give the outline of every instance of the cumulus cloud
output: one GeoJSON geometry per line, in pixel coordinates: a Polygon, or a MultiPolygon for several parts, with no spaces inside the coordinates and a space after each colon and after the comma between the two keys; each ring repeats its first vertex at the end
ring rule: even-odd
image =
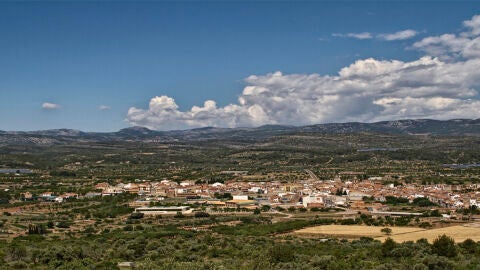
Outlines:
{"type": "Polygon", "coordinates": [[[62,107],[58,104],[48,102],[44,102],[41,107],[43,108],[41,109],[48,110],[53,110],[61,108],[62,107]]]}
{"type": "Polygon", "coordinates": [[[440,57],[440,58],[445,60],[462,59],[480,58],[480,15],[475,15],[469,20],[463,21],[464,31],[458,34],[452,34],[452,33],[435,36],[426,37],[419,41],[414,43],[412,47],[415,49],[423,51],[429,55],[440,57]]]}
{"type": "Polygon", "coordinates": [[[373,37],[373,35],[371,33],[367,32],[363,32],[361,33],[348,33],[344,34],[340,33],[336,33],[332,34],[332,36],[337,37],[345,37],[359,39],[361,40],[366,39],[372,39],[373,37]]]}
{"type": "Polygon", "coordinates": [[[379,34],[377,37],[384,40],[389,41],[404,40],[409,39],[415,37],[418,33],[417,31],[409,29],[401,31],[399,31],[394,33],[386,34],[379,34]]]}
{"type": "MultiPolygon", "coordinates": [[[[339,70],[337,75],[304,74],[285,74],[278,72],[261,75],[251,75],[245,79],[246,86],[238,98],[238,102],[219,108],[214,100],[206,100],[202,106],[194,106],[188,110],[180,110],[174,99],[166,96],[158,96],[151,99],[147,109],[132,107],[128,110],[126,120],[133,125],[139,125],[161,130],[211,126],[224,127],[257,126],[265,124],[288,124],[301,125],[332,122],[360,121],[365,122],[410,118],[450,119],[455,118],[480,118],[480,104],[478,87],[480,80],[480,58],[474,53],[466,53],[467,47],[461,47],[462,58],[453,57],[447,60],[437,55],[428,55],[413,61],[367,59],[359,60],[339,70]]],[[[468,31],[447,37],[449,44],[462,43],[463,39],[476,40],[478,20],[476,15],[472,20],[463,22],[468,31]]],[[[461,51],[448,49],[442,52],[443,55],[454,55],[461,51]]],[[[475,50],[470,45],[469,50],[475,50]]]]}
{"type": "Polygon", "coordinates": [[[104,105],[100,105],[98,108],[98,110],[103,111],[109,110],[112,108],[110,106],[104,105]]]}

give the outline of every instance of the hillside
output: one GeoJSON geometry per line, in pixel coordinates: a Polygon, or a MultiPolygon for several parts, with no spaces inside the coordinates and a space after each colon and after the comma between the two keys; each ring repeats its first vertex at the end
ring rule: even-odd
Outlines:
{"type": "Polygon", "coordinates": [[[209,127],[185,130],[156,131],[143,127],[132,127],[123,129],[117,132],[85,132],[69,129],[60,129],[24,132],[16,131],[0,131],[0,145],[40,145],[67,144],[73,142],[97,142],[120,141],[167,142],[187,142],[213,140],[247,142],[259,142],[275,136],[308,133],[335,134],[366,133],[401,135],[414,135],[451,136],[480,136],[480,120],[463,119],[447,120],[443,121],[426,119],[412,120],[385,121],[372,123],[361,123],[357,122],[345,123],[334,123],[300,126],[267,125],[254,128],[219,128],[209,127]]]}

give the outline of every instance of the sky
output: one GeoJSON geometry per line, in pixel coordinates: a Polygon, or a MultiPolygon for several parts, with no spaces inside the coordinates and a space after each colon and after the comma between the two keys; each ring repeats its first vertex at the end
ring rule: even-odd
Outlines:
{"type": "Polygon", "coordinates": [[[231,1],[208,2],[76,1],[20,2],[0,2],[0,130],[34,130],[69,128],[87,131],[114,131],[131,126],[142,126],[158,130],[187,129],[207,126],[226,127],[248,127],[269,124],[299,125],[354,121],[369,122],[413,118],[452,119],[457,118],[480,118],[480,6],[474,1],[382,1],[251,2],[231,1]]]}

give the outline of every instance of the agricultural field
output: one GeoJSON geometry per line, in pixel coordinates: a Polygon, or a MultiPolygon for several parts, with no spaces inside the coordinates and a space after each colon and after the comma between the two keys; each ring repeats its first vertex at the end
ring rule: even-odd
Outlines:
{"type": "MultiPolygon", "coordinates": [[[[353,238],[368,237],[375,238],[384,236],[385,234],[381,232],[383,227],[372,226],[352,225],[326,225],[320,226],[310,227],[295,231],[296,234],[306,234],[319,235],[338,238],[353,238]]],[[[392,230],[391,236],[400,235],[416,232],[422,233],[426,230],[416,227],[390,227],[392,230]]]]}
{"type": "Polygon", "coordinates": [[[351,239],[357,239],[363,237],[370,237],[383,242],[386,238],[390,237],[397,242],[416,241],[420,239],[426,239],[431,243],[439,236],[444,234],[453,238],[458,243],[465,241],[467,239],[471,239],[475,241],[480,241],[480,224],[467,224],[465,225],[460,225],[450,226],[442,228],[426,229],[415,227],[388,227],[393,231],[388,235],[387,235],[381,231],[382,227],[356,225],[329,225],[310,227],[295,231],[295,235],[315,235],[329,237],[351,239]]]}
{"type": "MultiPolygon", "coordinates": [[[[480,224],[469,224],[467,225],[462,225],[452,226],[441,228],[432,229],[421,231],[416,231],[408,233],[402,234],[392,234],[390,237],[397,242],[414,241],[423,238],[427,239],[430,243],[434,241],[438,236],[444,234],[451,237],[458,243],[465,241],[467,239],[471,239],[475,241],[480,241],[480,224]]],[[[384,236],[376,239],[383,241],[387,238],[384,236]]]]}

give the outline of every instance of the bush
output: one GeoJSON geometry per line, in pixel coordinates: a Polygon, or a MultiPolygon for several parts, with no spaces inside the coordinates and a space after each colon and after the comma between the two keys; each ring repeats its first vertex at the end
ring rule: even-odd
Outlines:
{"type": "Polygon", "coordinates": [[[205,212],[195,212],[194,216],[196,217],[194,218],[203,218],[210,217],[210,214],[209,214],[205,212]]]}
{"type": "Polygon", "coordinates": [[[382,245],[382,253],[384,257],[388,257],[392,255],[392,251],[396,248],[397,244],[396,243],[392,238],[388,237],[382,245]]]}
{"type": "Polygon", "coordinates": [[[444,234],[435,239],[432,245],[432,252],[440,256],[451,257],[455,257],[457,254],[457,252],[454,239],[444,234]]]}
{"type": "Polygon", "coordinates": [[[46,234],[47,232],[46,226],[43,224],[30,224],[28,227],[28,233],[29,235],[34,234],[46,234]]]}
{"type": "Polygon", "coordinates": [[[421,222],[423,223],[419,224],[419,227],[422,228],[429,228],[433,226],[428,222],[421,222]]]}
{"type": "Polygon", "coordinates": [[[287,262],[293,261],[294,259],[294,253],[293,249],[289,246],[285,245],[274,245],[269,251],[269,258],[272,263],[287,262]]]}
{"type": "Polygon", "coordinates": [[[471,239],[467,239],[459,245],[468,253],[473,254],[477,252],[477,246],[476,242],[471,239]]]}
{"type": "Polygon", "coordinates": [[[381,232],[387,235],[390,235],[392,233],[392,229],[387,227],[384,228],[383,229],[382,227],[381,232]]]}
{"type": "Polygon", "coordinates": [[[144,213],[136,212],[135,212],[131,214],[129,218],[132,219],[142,219],[144,217],[144,213]]]}
{"type": "Polygon", "coordinates": [[[61,221],[57,222],[56,226],[59,228],[68,228],[70,227],[70,223],[66,221],[61,221]]]}
{"type": "Polygon", "coordinates": [[[436,204],[432,202],[427,198],[423,197],[418,197],[420,198],[416,198],[413,200],[413,204],[418,206],[423,207],[435,206],[436,204]]]}
{"type": "Polygon", "coordinates": [[[177,212],[175,216],[173,217],[176,218],[184,218],[185,216],[185,214],[184,216],[182,212],[177,212]]]}

